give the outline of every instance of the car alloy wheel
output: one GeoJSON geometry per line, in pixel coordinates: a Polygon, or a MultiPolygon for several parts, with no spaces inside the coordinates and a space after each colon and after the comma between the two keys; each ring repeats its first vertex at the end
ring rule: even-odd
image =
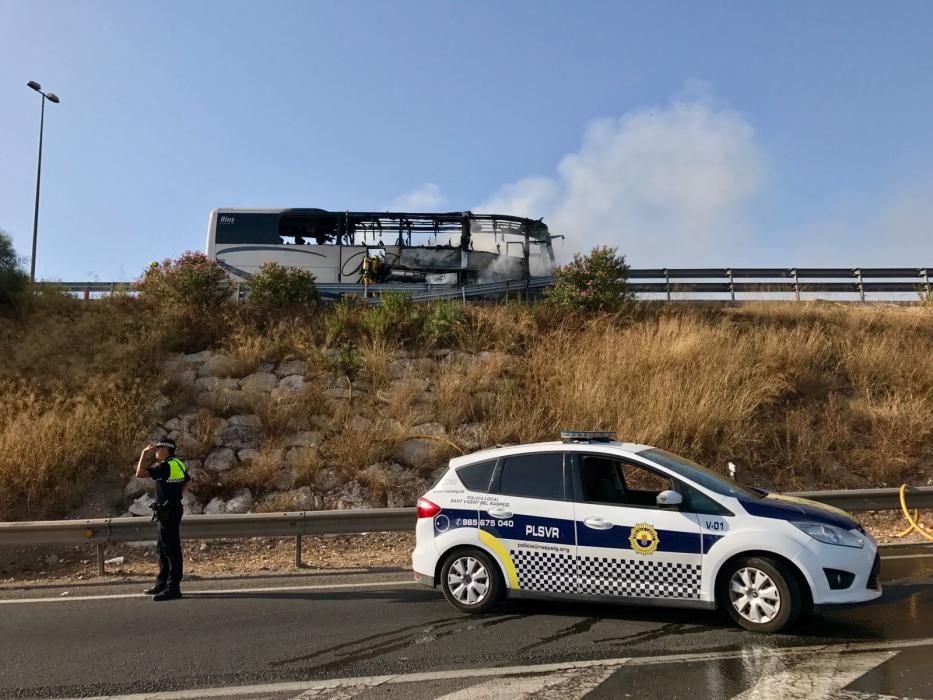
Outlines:
{"type": "Polygon", "coordinates": [[[467,606],[479,605],[485,600],[490,588],[489,574],[483,563],[471,556],[464,556],[455,560],[449,568],[447,576],[447,586],[452,596],[461,604],[467,606]]]}
{"type": "Polygon", "coordinates": [[[765,572],[753,567],[745,567],[736,571],[731,578],[729,584],[729,593],[731,602],[736,612],[743,618],[755,624],[766,624],[775,619],[780,612],[782,603],[780,591],[775,583],[765,572]]]}

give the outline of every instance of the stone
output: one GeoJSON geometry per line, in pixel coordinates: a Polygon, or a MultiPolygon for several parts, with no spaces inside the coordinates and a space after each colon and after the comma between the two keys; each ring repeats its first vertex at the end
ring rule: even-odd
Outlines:
{"type": "Polygon", "coordinates": [[[46,559],[46,566],[53,567],[59,564],[61,560],[59,556],[55,554],[50,554],[46,559]]]}
{"type": "Polygon", "coordinates": [[[302,389],[306,386],[307,382],[303,375],[290,375],[282,378],[278,384],[278,388],[294,392],[300,391],[302,389]]]}
{"type": "Polygon", "coordinates": [[[257,415],[251,414],[246,415],[235,415],[230,417],[228,421],[229,425],[238,427],[249,428],[257,430],[261,430],[263,427],[261,419],[257,415]]]}
{"type": "Polygon", "coordinates": [[[160,426],[156,426],[149,434],[147,438],[150,443],[154,443],[168,436],[168,432],[164,428],[160,426]]]}
{"type": "Polygon", "coordinates": [[[207,376],[196,379],[195,386],[199,391],[208,392],[219,392],[225,390],[230,390],[235,391],[239,389],[240,385],[238,379],[228,378],[219,378],[211,376],[207,376]]]}
{"type": "Polygon", "coordinates": [[[242,514],[250,512],[254,506],[254,500],[250,489],[242,489],[235,493],[233,497],[226,502],[226,513],[231,514],[242,514]]]}
{"type": "Polygon", "coordinates": [[[261,440],[262,432],[254,429],[234,426],[230,426],[220,434],[221,443],[225,446],[234,450],[238,450],[250,448],[254,449],[258,447],[261,440]]]}
{"type": "Polygon", "coordinates": [[[189,490],[184,492],[182,499],[182,503],[185,515],[197,515],[203,513],[204,507],[196,498],[192,492],[189,490]]]}
{"type": "Polygon", "coordinates": [[[158,416],[171,404],[171,400],[166,395],[160,394],[150,401],[146,408],[147,412],[152,416],[158,416]]]}
{"type": "Polygon", "coordinates": [[[258,367],[257,372],[262,373],[274,373],[275,367],[275,363],[263,363],[258,367]]]}
{"type": "Polygon", "coordinates": [[[354,480],[349,482],[342,486],[327,493],[324,497],[324,503],[325,509],[344,510],[367,508],[372,508],[373,506],[369,499],[370,497],[368,490],[363,487],[359,482],[354,480]]]}
{"type": "Polygon", "coordinates": [[[307,364],[305,361],[294,359],[281,361],[275,372],[279,377],[286,377],[292,375],[303,375],[307,369],[307,364]]]}
{"type": "Polygon", "coordinates": [[[284,493],[269,494],[260,500],[257,505],[257,510],[265,512],[272,512],[276,511],[283,512],[310,511],[321,510],[324,506],[324,500],[322,496],[314,491],[307,485],[284,493]]]}
{"type": "Polygon", "coordinates": [[[170,419],[163,424],[163,428],[171,433],[176,433],[184,429],[184,423],[179,417],[175,417],[170,419]]]}
{"type": "Polygon", "coordinates": [[[426,480],[418,478],[412,478],[399,484],[387,487],[386,492],[386,507],[393,508],[412,507],[416,505],[419,498],[425,494],[430,488],[430,484],[426,480]]]}
{"type": "Polygon", "coordinates": [[[402,359],[396,360],[390,363],[388,369],[390,376],[396,380],[411,376],[422,376],[433,373],[436,368],[436,363],[429,358],[419,358],[417,359],[402,359]]]}
{"type": "Polygon", "coordinates": [[[208,360],[212,354],[208,349],[197,353],[187,354],[183,355],[183,361],[190,364],[199,364],[208,360]]]}
{"type": "Polygon", "coordinates": [[[275,374],[258,372],[239,380],[239,387],[245,391],[260,392],[269,392],[277,386],[278,379],[275,374]]]}
{"type": "Polygon", "coordinates": [[[406,440],[398,444],[393,453],[394,458],[406,465],[414,467],[420,467],[425,465],[432,457],[434,453],[438,448],[439,444],[432,440],[420,439],[415,438],[406,440]]]}
{"type": "Polygon", "coordinates": [[[282,443],[287,447],[318,447],[321,442],[321,433],[317,431],[303,431],[288,435],[282,438],[282,443]]]}
{"type": "Polygon", "coordinates": [[[260,452],[253,448],[246,448],[237,452],[237,456],[238,460],[242,463],[249,463],[259,458],[260,452]]]}
{"type": "Polygon", "coordinates": [[[197,372],[193,369],[186,369],[181,371],[177,372],[172,375],[172,379],[175,384],[182,386],[190,386],[194,384],[197,378],[197,372]]]}
{"type": "Polygon", "coordinates": [[[201,377],[207,377],[211,376],[220,377],[228,377],[232,376],[237,368],[237,363],[228,355],[221,353],[213,354],[199,369],[197,374],[201,377]]]}
{"type": "Polygon", "coordinates": [[[144,494],[133,501],[129,508],[129,512],[135,516],[152,516],[152,511],[150,506],[155,500],[147,494],[144,494]]]}
{"type": "Polygon", "coordinates": [[[453,441],[466,451],[474,451],[483,447],[488,443],[488,434],[482,423],[472,423],[459,426],[454,432],[453,437],[453,441]]]}
{"type": "Polygon", "coordinates": [[[175,355],[162,361],[160,365],[163,371],[170,372],[178,370],[183,360],[183,355],[175,355]]]}
{"type": "Polygon", "coordinates": [[[353,415],[348,422],[347,426],[350,431],[357,432],[366,432],[372,427],[373,421],[363,416],[357,415],[353,415]]]}
{"type": "Polygon", "coordinates": [[[430,422],[414,426],[410,432],[414,435],[444,436],[446,435],[446,431],[443,425],[438,422],[430,422]]]}
{"type": "Polygon", "coordinates": [[[358,396],[360,392],[354,389],[343,387],[335,387],[327,390],[327,396],[336,400],[351,400],[356,395],[358,396]]]}
{"type": "Polygon", "coordinates": [[[223,499],[215,497],[204,507],[203,512],[204,515],[209,515],[222,514],[226,513],[226,505],[223,499]]]}
{"type": "Polygon", "coordinates": [[[315,471],[311,479],[313,486],[320,491],[324,492],[328,492],[338,488],[348,481],[339,470],[333,467],[325,467],[315,471]]]}
{"type": "Polygon", "coordinates": [[[142,479],[135,476],[134,474],[125,488],[125,494],[128,498],[135,499],[147,493],[151,494],[154,493],[154,482],[150,479],[142,479]]]}
{"type": "Polygon", "coordinates": [[[220,472],[228,470],[236,464],[236,456],[233,449],[228,448],[214,449],[205,460],[205,467],[210,470],[216,472],[220,472]]]}
{"type": "Polygon", "coordinates": [[[288,491],[294,488],[295,482],[295,477],[291,468],[285,467],[279,471],[274,480],[271,487],[278,491],[288,491]]]}

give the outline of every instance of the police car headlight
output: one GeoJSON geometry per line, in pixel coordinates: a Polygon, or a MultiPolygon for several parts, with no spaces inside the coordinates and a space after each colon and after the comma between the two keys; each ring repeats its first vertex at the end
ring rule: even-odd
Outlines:
{"type": "Polygon", "coordinates": [[[835,526],[817,523],[805,522],[794,522],[795,526],[818,541],[826,544],[857,548],[863,548],[865,543],[864,538],[856,533],[835,526]]]}

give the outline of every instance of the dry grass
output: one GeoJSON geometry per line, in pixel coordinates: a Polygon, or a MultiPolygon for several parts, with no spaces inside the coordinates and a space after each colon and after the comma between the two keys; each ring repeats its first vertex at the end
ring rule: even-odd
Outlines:
{"type": "MultiPolygon", "coordinates": [[[[877,486],[907,481],[926,483],[933,474],[933,308],[928,303],[911,306],[804,303],[748,303],[736,306],[637,303],[621,314],[584,318],[556,314],[548,305],[470,305],[452,348],[468,352],[499,351],[464,363],[441,362],[429,377],[416,372],[392,382],[390,367],[399,350],[424,351],[422,346],[396,347],[394,339],[368,331],[363,308],[296,317],[260,318],[236,309],[221,313],[208,330],[160,326],[136,300],[123,298],[85,304],[56,299],[40,300],[28,316],[0,321],[0,518],[51,517],[67,512],[95,476],[109,469],[126,469],[153,421],[193,409],[194,395],[160,376],[162,349],[218,349],[228,354],[242,373],[291,356],[306,360],[313,377],[306,390],[284,399],[238,392],[237,406],[212,406],[195,420],[194,437],[205,449],[214,440],[215,417],[231,410],[254,412],[262,418],[269,441],[259,459],[230,476],[223,488],[247,484],[263,492],[281,470],[283,456],[275,441],[285,434],[314,427],[324,429],[324,444],[291,467],[299,484],[312,483],[321,466],[341,466],[350,477],[390,458],[419,422],[440,421],[451,434],[464,423],[477,423],[484,443],[553,439],[561,429],[612,429],[623,439],[654,444],[720,468],[729,460],[739,463],[747,480],[780,488],[877,486]],[[329,399],[326,387],[334,365],[324,349],[338,342],[358,356],[360,389],[350,401],[329,399]],[[161,391],[171,403],[159,416],[149,404],[161,391]]],[[[381,489],[377,471],[361,478],[381,489]]],[[[439,446],[439,455],[449,457],[450,447],[439,446]]]]}
{"type": "Polygon", "coordinates": [[[933,462],[933,315],[916,310],[785,304],[755,304],[722,311],[662,310],[655,315],[621,324],[618,319],[595,319],[579,329],[558,329],[530,348],[523,365],[520,383],[499,394],[491,424],[497,441],[526,441],[552,438],[561,429],[613,429],[622,439],[657,445],[721,467],[730,459],[746,467],[746,478],[768,485],[790,487],[848,480],[846,486],[888,483],[914,476],[929,476],[933,462]]]}

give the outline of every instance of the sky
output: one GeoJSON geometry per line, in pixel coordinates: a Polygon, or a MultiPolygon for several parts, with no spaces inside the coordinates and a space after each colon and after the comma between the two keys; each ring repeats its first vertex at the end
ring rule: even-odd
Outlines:
{"type": "Polygon", "coordinates": [[[134,280],[149,262],[204,248],[209,212],[216,207],[317,207],[339,211],[402,208],[503,213],[538,217],[566,238],[555,245],[561,260],[599,244],[617,247],[634,267],[773,266],[933,266],[933,3],[897,1],[678,2],[503,0],[190,2],[0,0],[0,224],[24,257],[31,249],[40,99],[25,83],[33,79],[62,99],[46,108],[37,268],[42,280],[134,280]]]}

